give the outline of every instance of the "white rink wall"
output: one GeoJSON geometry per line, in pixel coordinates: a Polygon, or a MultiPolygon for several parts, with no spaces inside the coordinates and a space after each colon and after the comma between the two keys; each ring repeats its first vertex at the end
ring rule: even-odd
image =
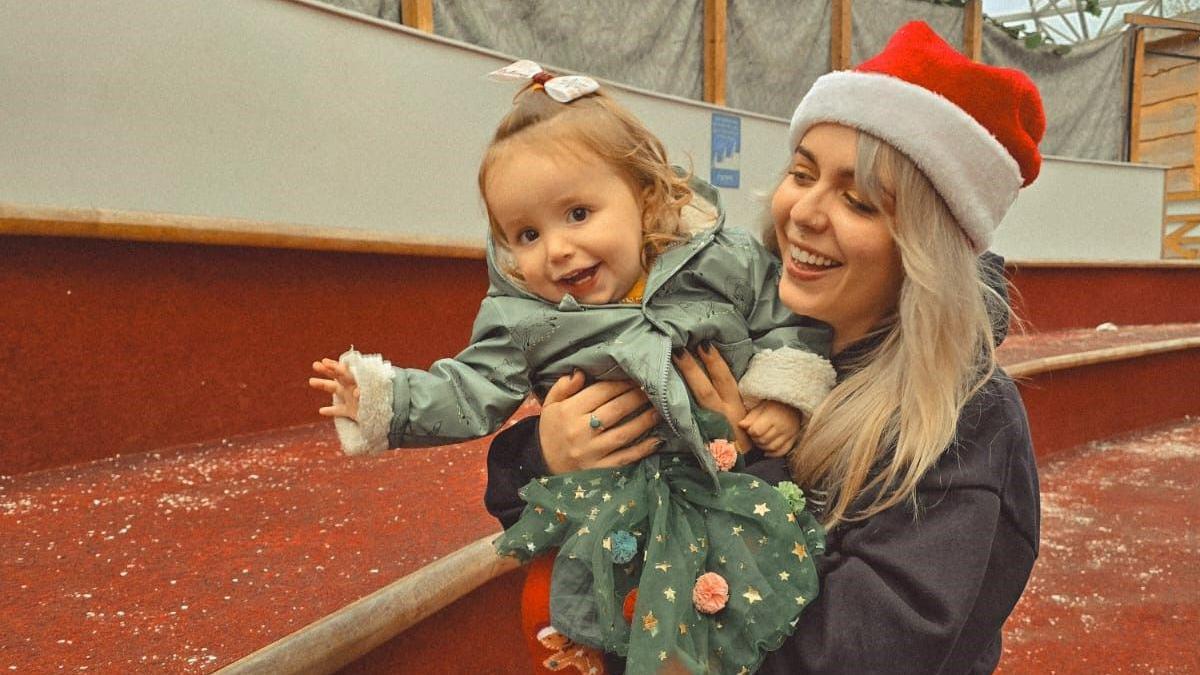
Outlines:
{"type": "MultiPolygon", "coordinates": [[[[486,228],[475,185],[479,156],[517,88],[484,80],[484,75],[512,58],[303,0],[214,0],[168,3],[157,0],[113,0],[103,3],[0,2],[0,203],[227,217],[327,227],[355,228],[453,244],[481,245],[486,228]]],[[[1049,158],[1038,183],[1023,193],[998,234],[994,249],[1013,259],[1158,260],[1163,204],[1163,168],[1049,158]]],[[[605,85],[663,139],[675,161],[709,177],[712,113],[734,114],[741,119],[740,189],[722,188],[731,224],[757,230],[768,195],[787,161],[787,122],[614,85],[605,85]]]]}

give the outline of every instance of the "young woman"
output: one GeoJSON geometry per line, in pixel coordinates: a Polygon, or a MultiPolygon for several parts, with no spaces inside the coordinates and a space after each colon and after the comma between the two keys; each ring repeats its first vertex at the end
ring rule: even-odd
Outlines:
{"type": "MultiPolygon", "coordinates": [[[[1012,381],[995,365],[994,346],[1000,336],[988,315],[1008,317],[1003,297],[989,288],[987,266],[979,257],[1020,187],[1037,177],[1044,118],[1038,92],[1024,74],[969,62],[920,22],[903,26],[881,54],[849,72],[831,73],[818,81],[794,113],[789,141],[792,161],[771,202],[771,235],[785,263],[779,298],[793,311],[831,324],[837,384],[815,412],[786,464],[765,459],[746,469],[769,480],[793,479],[814,497],[828,531],[827,550],[817,561],[822,593],[801,616],[795,634],[762,663],[762,672],[991,672],[999,662],[1001,628],[1024,588],[1038,551],[1039,498],[1036,469],[1023,405],[1012,381]]],[[[549,394],[541,417],[515,426],[496,440],[489,458],[488,506],[503,521],[519,510],[516,488],[532,476],[631,460],[628,450],[613,440],[586,436],[586,416],[599,407],[619,417],[637,410],[642,401],[608,382],[581,389],[582,381],[563,379],[549,394]]],[[[704,369],[688,354],[675,361],[700,406],[723,413],[736,425],[746,410],[719,356],[699,353],[704,369]]]]}

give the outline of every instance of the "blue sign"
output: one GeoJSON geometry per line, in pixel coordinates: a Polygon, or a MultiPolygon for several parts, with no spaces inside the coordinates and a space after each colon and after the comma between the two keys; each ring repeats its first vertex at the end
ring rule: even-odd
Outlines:
{"type": "Polygon", "coordinates": [[[711,183],[717,187],[740,188],[740,154],[741,150],[740,117],[718,113],[712,113],[711,155],[711,183]]]}

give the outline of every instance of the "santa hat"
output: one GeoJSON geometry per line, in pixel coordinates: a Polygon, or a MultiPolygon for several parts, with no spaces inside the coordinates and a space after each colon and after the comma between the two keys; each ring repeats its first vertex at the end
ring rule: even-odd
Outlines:
{"type": "Polygon", "coordinates": [[[809,128],[826,121],[860,129],[890,144],[912,160],[930,180],[978,251],[986,250],[997,227],[1021,188],[1031,183],[1040,171],[1041,157],[1037,147],[1046,127],[1041,98],[1032,80],[1021,71],[972,62],[944,41],[924,22],[910,22],[898,30],[881,53],[850,71],[831,72],[819,78],[798,106],[791,121],[790,138],[794,148],[809,128]]]}

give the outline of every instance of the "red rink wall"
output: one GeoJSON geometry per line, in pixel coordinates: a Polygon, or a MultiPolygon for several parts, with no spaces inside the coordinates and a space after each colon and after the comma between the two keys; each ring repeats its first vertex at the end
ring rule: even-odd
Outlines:
{"type": "MultiPolygon", "coordinates": [[[[313,421],[324,398],[306,387],[312,359],[336,355],[352,344],[363,351],[384,353],[396,365],[426,367],[437,358],[454,354],[468,342],[471,322],[488,285],[483,260],[58,237],[2,236],[0,242],[0,350],[7,366],[0,370],[0,391],[5,392],[0,438],[0,473],[11,474],[313,421]]],[[[1107,321],[1125,324],[1200,321],[1200,267],[1040,265],[1014,268],[1018,309],[1036,331],[1091,326],[1107,321]]]]}

